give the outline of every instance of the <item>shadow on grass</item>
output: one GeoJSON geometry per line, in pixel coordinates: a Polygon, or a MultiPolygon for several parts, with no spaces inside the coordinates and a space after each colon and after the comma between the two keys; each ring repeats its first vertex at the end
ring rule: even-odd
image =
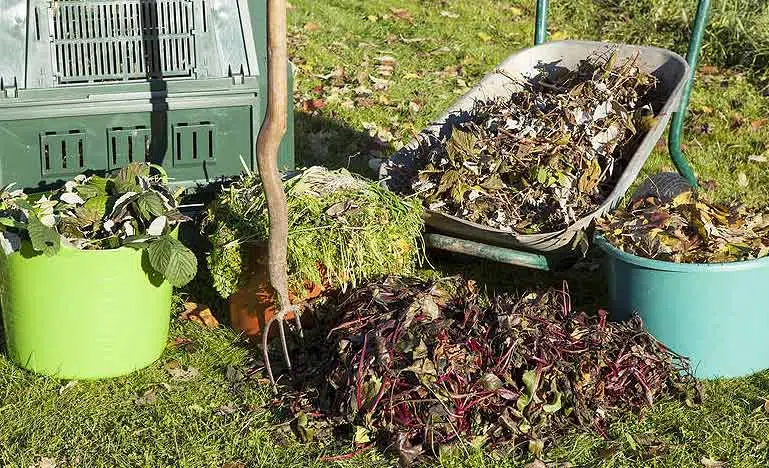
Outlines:
{"type": "Polygon", "coordinates": [[[295,117],[296,168],[318,165],[333,169],[344,168],[369,178],[377,176],[369,165],[369,158],[374,157],[380,158],[394,151],[392,145],[384,143],[365,132],[355,129],[338,119],[301,112],[296,112],[295,117]]]}
{"type": "Polygon", "coordinates": [[[541,271],[508,265],[468,256],[435,250],[431,250],[428,254],[429,261],[435,269],[447,276],[460,275],[475,280],[485,287],[489,293],[516,292],[521,293],[532,290],[542,291],[551,288],[562,289],[564,282],[568,283],[571,299],[575,308],[591,313],[608,306],[607,289],[603,265],[600,253],[591,251],[586,258],[579,261],[570,268],[562,271],[552,272],[541,271]]]}

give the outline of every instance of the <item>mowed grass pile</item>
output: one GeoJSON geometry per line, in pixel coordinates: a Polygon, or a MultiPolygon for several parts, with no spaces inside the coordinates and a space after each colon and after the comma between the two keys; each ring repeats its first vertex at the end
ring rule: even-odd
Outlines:
{"type": "MultiPolygon", "coordinates": [[[[275,426],[289,422],[283,416],[262,407],[271,397],[269,388],[252,379],[244,383],[240,376],[249,372],[253,351],[241,346],[235,334],[225,329],[211,331],[176,319],[173,311],[171,344],[158,363],[130,376],[103,382],[65,382],[29,374],[0,356],[0,465],[10,467],[187,467],[239,467],[392,466],[393,461],[372,450],[342,462],[323,462],[323,457],[348,453],[354,449],[331,441],[301,445],[292,436],[276,435],[275,426]],[[173,381],[164,366],[175,362],[199,369],[200,375],[191,381],[173,381]],[[173,345],[176,338],[192,339],[197,345],[189,347],[173,345]]],[[[493,0],[372,0],[364,2],[352,0],[291,0],[290,20],[291,50],[297,68],[297,157],[304,166],[319,163],[334,167],[349,167],[367,175],[371,157],[383,157],[407,140],[509,54],[532,43],[534,2],[493,0]]],[[[767,201],[769,125],[760,122],[769,116],[769,104],[763,94],[769,14],[767,0],[716,0],[703,54],[708,74],[699,74],[685,136],[686,152],[701,179],[720,197],[738,197],[753,205],[767,201]]],[[[730,467],[769,467],[769,417],[764,403],[769,396],[769,373],[764,372],[743,379],[705,383],[706,403],[694,409],[676,401],[663,402],[647,412],[642,420],[629,416],[609,429],[609,442],[591,433],[573,434],[545,455],[549,460],[591,467],[703,467],[726,461],[730,467]]],[[[694,13],[694,0],[591,1],[552,0],[551,33],[554,38],[606,38],[664,46],[685,54],[688,25],[694,13]]],[[[464,264],[433,258],[436,276],[469,269],[480,285],[502,289],[529,288],[533,282],[554,283],[559,278],[485,263],[464,264]]],[[[532,460],[525,458],[495,460],[469,447],[441,458],[440,466],[492,466],[522,467],[532,460]]],[[[594,304],[604,294],[600,271],[586,268],[568,273],[579,281],[570,281],[575,302],[594,304]]],[[[671,166],[663,146],[655,152],[644,170],[649,173],[671,166]]]]}

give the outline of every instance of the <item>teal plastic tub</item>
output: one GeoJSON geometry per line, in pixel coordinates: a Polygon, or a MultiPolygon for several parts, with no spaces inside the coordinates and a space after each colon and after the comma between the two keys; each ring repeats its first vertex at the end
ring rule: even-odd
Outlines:
{"type": "Polygon", "coordinates": [[[766,296],[769,285],[769,258],[741,262],[714,264],[683,264],[647,259],[623,252],[598,235],[594,241],[606,254],[609,299],[612,317],[619,320],[627,319],[635,312],[641,317],[648,331],[667,347],[680,354],[689,357],[695,376],[699,378],[737,377],[747,375],[769,367],[769,301],[766,296]]]}

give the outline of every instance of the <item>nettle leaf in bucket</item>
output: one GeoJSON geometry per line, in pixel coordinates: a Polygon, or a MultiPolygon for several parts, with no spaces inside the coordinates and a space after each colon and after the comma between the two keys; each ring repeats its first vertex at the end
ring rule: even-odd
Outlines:
{"type": "Polygon", "coordinates": [[[34,251],[50,256],[55,255],[64,247],[91,250],[112,249],[125,246],[146,250],[148,260],[153,270],[160,274],[175,287],[183,286],[193,278],[197,268],[195,255],[175,237],[176,228],[181,223],[190,219],[180,213],[177,206],[178,194],[173,194],[165,183],[165,175],[161,172],[151,176],[154,165],[134,163],[107,177],[80,175],[69,181],[60,190],[44,195],[28,195],[19,190],[9,192],[7,186],[0,196],[0,207],[3,251],[7,255],[19,249],[23,239],[29,240],[34,251]]]}
{"type": "Polygon", "coordinates": [[[701,193],[684,192],[668,202],[652,196],[631,201],[628,206],[598,221],[597,245],[606,253],[610,308],[620,319],[637,312],[654,336],[678,353],[689,357],[696,375],[703,378],[740,376],[769,367],[769,341],[765,339],[769,324],[769,306],[765,300],[766,288],[769,283],[769,207],[750,208],[739,204],[714,203],[701,193]]]}
{"type": "MultiPolygon", "coordinates": [[[[288,243],[288,264],[291,300],[299,302],[314,298],[329,290],[354,285],[365,279],[391,275],[407,275],[414,272],[416,264],[422,253],[422,210],[418,201],[402,199],[371,181],[367,181],[344,170],[331,171],[321,167],[312,167],[289,178],[284,183],[288,201],[289,226],[288,243]]],[[[207,259],[215,287],[223,298],[229,298],[232,325],[250,335],[258,335],[272,313],[273,299],[266,273],[266,251],[264,244],[268,237],[269,219],[259,176],[249,173],[224,191],[208,209],[204,227],[212,246],[207,259]]]]}
{"type": "Polygon", "coordinates": [[[102,378],[121,375],[146,366],[161,354],[167,342],[172,286],[184,286],[197,272],[196,256],[176,238],[179,224],[188,220],[178,209],[178,193],[173,193],[166,184],[167,178],[161,168],[145,163],[134,163],[104,177],[96,175],[79,175],[58,190],[44,194],[27,194],[7,187],[0,192],[0,242],[3,251],[0,262],[2,312],[8,353],[16,363],[33,371],[62,378],[102,378]]]}

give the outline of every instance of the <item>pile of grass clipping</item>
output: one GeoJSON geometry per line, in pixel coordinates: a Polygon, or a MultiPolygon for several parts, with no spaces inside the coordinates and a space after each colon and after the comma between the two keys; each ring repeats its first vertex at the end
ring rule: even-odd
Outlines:
{"type": "MultiPolygon", "coordinates": [[[[322,167],[312,167],[283,183],[288,201],[289,228],[288,241],[289,282],[293,290],[300,290],[305,282],[336,287],[358,284],[359,280],[394,274],[401,275],[412,273],[423,250],[421,235],[423,225],[421,205],[415,201],[405,201],[374,183],[362,179],[345,170],[330,171],[322,167]]],[[[258,175],[248,173],[221,193],[208,209],[204,228],[213,247],[207,258],[215,287],[221,296],[227,298],[239,288],[243,268],[249,261],[247,244],[267,241],[269,222],[264,193],[258,175]]]]}

